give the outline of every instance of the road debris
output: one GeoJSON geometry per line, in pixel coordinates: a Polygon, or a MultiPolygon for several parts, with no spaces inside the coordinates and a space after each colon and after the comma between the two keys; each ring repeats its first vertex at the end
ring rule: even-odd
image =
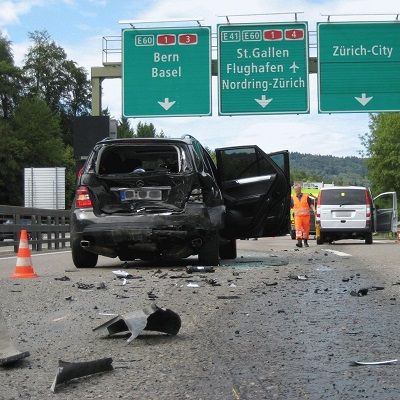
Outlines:
{"type": "Polygon", "coordinates": [[[384,287],[380,286],[372,286],[368,288],[362,288],[357,291],[356,290],[352,290],[350,293],[351,296],[360,297],[365,296],[367,295],[369,291],[373,291],[384,290],[384,287]]]}
{"type": "Polygon", "coordinates": [[[211,279],[207,279],[206,282],[212,286],[221,286],[221,284],[217,279],[209,278],[211,279]]]}
{"type": "Polygon", "coordinates": [[[196,283],[191,282],[187,284],[187,287],[192,288],[199,288],[200,286],[200,285],[196,283]]]}
{"type": "Polygon", "coordinates": [[[399,360],[395,359],[391,359],[393,360],[389,360],[374,362],[370,362],[352,361],[351,360],[350,365],[356,366],[365,365],[372,365],[370,366],[379,365],[386,365],[397,364],[399,360]]]}
{"type": "Polygon", "coordinates": [[[105,282],[102,282],[100,283],[95,287],[100,290],[103,289],[107,289],[105,282]]]}
{"type": "Polygon", "coordinates": [[[150,300],[154,300],[158,298],[158,296],[154,293],[152,292],[154,292],[154,288],[148,292],[147,293],[148,297],[150,300]]]}
{"type": "Polygon", "coordinates": [[[274,286],[278,285],[278,282],[270,282],[272,283],[266,282],[261,282],[267,286],[274,286]]]}
{"type": "Polygon", "coordinates": [[[82,377],[94,374],[113,370],[112,362],[112,358],[105,358],[86,362],[68,362],[61,360],[58,361],[58,371],[50,389],[53,393],[56,391],[56,386],[62,383],[69,381],[73,379],[82,377]]]}
{"type": "Polygon", "coordinates": [[[92,289],[96,286],[93,284],[88,284],[80,282],[77,282],[76,284],[78,288],[78,289],[87,290],[92,289]]]}
{"type": "Polygon", "coordinates": [[[111,272],[118,278],[120,278],[133,279],[133,275],[132,275],[125,271],[121,270],[115,270],[111,272]]]}
{"type": "Polygon", "coordinates": [[[197,272],[203,272],[214,273],[215,271],[214,267],[210,266],[193,266],[190,265],[186,266],[186,272],[190,274],[190,273],[197,272]]]}
{"type": "Polygon", "coordinates": [[[54,280],[61,281],[70,281],[70,278],[68,276],[64,276],[62,277],[58,277],[54,278],[54,280]]]}
{"type": "Polygon", "coordinates": [[[154,304],[150,305],[152,306],[143,309],[134,311],[123,315],[118,315],[105,323],[93,329],[93,331],[104,328],[108,330],[109,336],[119,333],[130,332],[130,335],[126,342],[129,343],[143,332],[144,330],[161,332],[171,335],[175,335],[179,332],[181,325],[181,319],[179,315],[171,310],[161,308],[154,304]]]}
{"type": "Polygon", "coordinates": [[[14,363],[31,355],[28,351],[21,352],[16,348],[11,340],[7,331],[5,321],[1,313],[0,314],[0,366],[9,364],[14,363]]]}
{"type": "Polygon", "coordinates": [[[306,275],[299,275],[289,274],[288,278],[291,279],[295,280],[304,281],[308,280],[308,276],[306,275]]]}
{"type": "Polygon", "coordinates": [[[234,295],[229,296],[228,294],[228,296],[222,295],[218,296],[217,295],[217,299],[223,299],[227,300],[236,299],[240,299],[240,296],[234,295]]]}

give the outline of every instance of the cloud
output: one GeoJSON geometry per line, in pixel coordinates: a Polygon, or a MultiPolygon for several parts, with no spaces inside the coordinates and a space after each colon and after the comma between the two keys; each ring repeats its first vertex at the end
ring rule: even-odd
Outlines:
{"type": "Polygon", "coordinates": [[[12,24],[19,23],[20,19],[19,18],[23,15],[28,13],[33,7],[41,5],[45,3],[43,0],[35,0],[17,1],[13,1],[10,0],[6,1],[0,1],[0,28],[3,28],[8,25],[12,24]]]}

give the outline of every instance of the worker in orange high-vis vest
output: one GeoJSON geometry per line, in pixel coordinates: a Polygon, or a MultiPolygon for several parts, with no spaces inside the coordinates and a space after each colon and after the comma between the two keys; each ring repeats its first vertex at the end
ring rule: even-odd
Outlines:
{"type": "Polygon", "coordinates": [[[315,212],[314,205],[308,195],[302,192],[302,188],[300,184],[294,184],[295,196],[294,194],[291,199],[291,207],[294,211],[295,223],[296,237],[297,241],[296,246],[298,247],[302,247],[302,241],[304,241],[304,246],[309,247],[308,241],[309,237],[310,225],[310,211],[315,212]]]}

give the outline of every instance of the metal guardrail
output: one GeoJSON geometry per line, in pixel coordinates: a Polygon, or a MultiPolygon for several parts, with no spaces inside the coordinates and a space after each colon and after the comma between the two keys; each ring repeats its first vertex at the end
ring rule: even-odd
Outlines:
{"type": "Polygon", "coordinates": [[[10,246],[14,246],[14,252],[18,251],[20,233],[21,229],[26,229],[28,233],[29,244],[32,246],[32,250],[40,251],[43,250],[43,245],[46,244],[46,249],[53,249],[65,248],[70,241],[69,236],[69,224],[70,212],[67,210],[57,210],[33,208],[29,208],[14,206],[0,205],[0,247],[10,246]]]}

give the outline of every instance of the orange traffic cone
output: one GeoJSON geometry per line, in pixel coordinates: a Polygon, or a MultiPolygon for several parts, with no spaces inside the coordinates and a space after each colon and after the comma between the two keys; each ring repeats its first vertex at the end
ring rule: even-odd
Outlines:
{"type": "Polygon", "coordinates": [[[9,278],[35,278],[39,276],[34,272],[32,265],[31,256],[29,247],[27,235],[27,230],[23,229],[20,234],[20,242],[18,251],[17,256],[16,269],[14,273],[9,278]]]}

